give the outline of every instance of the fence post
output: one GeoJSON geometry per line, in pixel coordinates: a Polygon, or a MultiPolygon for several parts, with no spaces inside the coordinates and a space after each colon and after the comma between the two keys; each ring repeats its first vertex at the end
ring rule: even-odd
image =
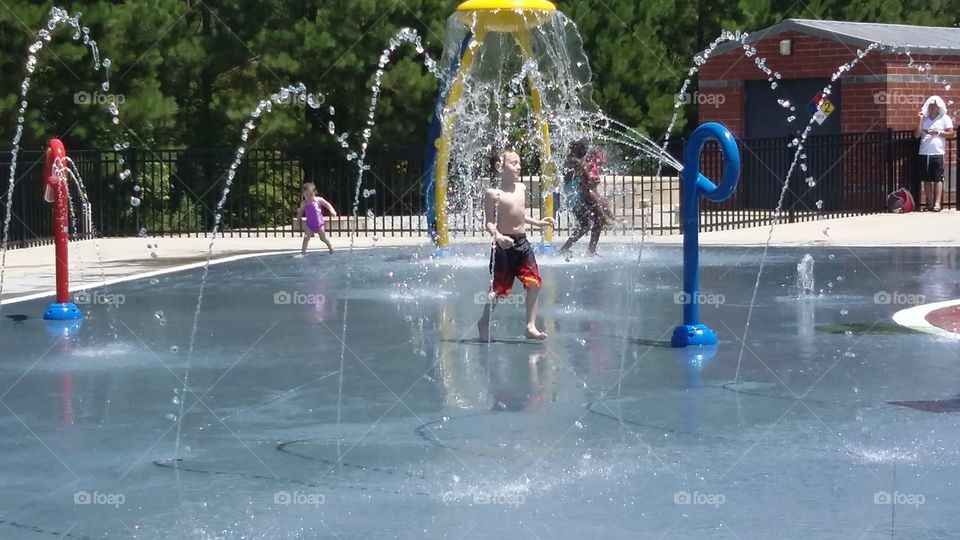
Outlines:
{"type": "MultiPolygon", "coordinates": [[[[787,190],[784,199],[784,203],[788,211],[788,223],[796,223],[795,211],[796,201],[796,189],[799,187],[795,185],[794,178],[799,176],[796,167],[792,172],[790,177],[786,179],[787,185],[787,190]]],[[[792,146],[786,146],[787,150],[787,157],[786,164],[792,163],[792,155],[794,151],[792,146]]],[[[813,156],[809,145],[800,152],[813,156]]],[[[790,143],[794,137],[788,136],[785,142],[790,143]]],[[[812,141],[812,138],[807,141],[812,141]]]]}
{"type": "Polygon", "coordinates": [[[897,183],[893,146],[893,128],[887,128],[885,150],[887,166],[888,181],[881,195],[884,202],[886,194],[890,193],[897,189],[898,189],[897,183]]]}

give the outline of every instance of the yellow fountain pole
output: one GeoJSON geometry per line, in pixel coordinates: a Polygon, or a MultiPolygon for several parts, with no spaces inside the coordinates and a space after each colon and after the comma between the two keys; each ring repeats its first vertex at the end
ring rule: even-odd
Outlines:
{"type": "MultiPolygon", "coordinates": [[[[541,25],[556,8],[554,4],[546,0],[467,0],[457,7],[457,11],[462,20],[473,28],[474,34],[464,54],[446,100],[441,135],[435,143],[438,151],[435,170],[434,199],[436,218],[437,246],[443,248],[449,245],[449,232],[447,224],[446,196],[448,185],[450,142],[454,125],[453,106],[462,96],[464,80],[488,32],[503,32],[515,34],[527,58],[534,56],[528,29],[541,25]]],[[[552,189],[554,171],[550,153],[549,127],[542,115],[542,101],[539,93],[530,82],[534,110],[541,124],[543,167],[541,178],[541,193],[546,189],[552,189]]],[[[549,196],[542,204],[541,217],[553,214],[553,197],[549,196]]],[[[545,230],[545,239],[552,242],[552,227],[545,230]]]]}
{"type": "Polygon", "coordinates": [[[437,245],[442,248],[447,247],[449,242],[449,234],[447,224],[447,210],[446,197],[448,186],[450,143],[455,117],[453,106],[460,98],[462,94],[465,75],[471,66],[475,57],[475,51],[479,49],[486,34],[486,29],[478,28],[466,49],[456,76],[451,86],[445,105],[441,137],[436,141],[438,152],[435,173],[435,201],[437,245]]]}
{"type": "MultiPolygon", "coordinates": [[[[540,218],[547,216],[553,216],[553,193],[543,197],[543,193],[552,191],[554,183],[554,166],[551,154],[549,125],[542,112],[542,101],[541,96],[534,83],[532,76],[528,76],[533,109],[541,129],[541,172],[540,181],[541,211],[540,218]]],[[[527,59],[533,59],[534,53],[531,42],[529,30],[525,27],[518,30],[516,35],[519,43],[527,59]]],[[[547,227],[544,231],[544,241],[553,242],[553,227],[547,227]]]]}

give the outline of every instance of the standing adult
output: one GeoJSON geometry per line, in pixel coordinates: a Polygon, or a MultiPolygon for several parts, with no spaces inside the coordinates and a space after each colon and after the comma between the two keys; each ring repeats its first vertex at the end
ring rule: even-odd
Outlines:
{"type": "Polygon", "coordinates": [[[558,253],[565,253],[582,237],[588,232],[591,232],[588,250],[588,255],[596,255],[596,248],[605,224],[603,213],[591,202],[590,183],[587,167],[588,163],[587,156],[589,149],[588,143],[584,138],[570,143],[568,155],[565,161],[564,184],[565,204],[570,208],[576,222],[570,237],[558,251],[558,253]]]}
{"type": "Polygon", "coordinates": [[[927,210],[935,212],[941,212],[943,185],[944,160],[946,145],[945,140],[956,137],[951,118],[947,115],[946,105],[940,96],[931,96],[925,102],[922,110],[918,113],[920,118],[914,134],[920,139],[919,154],[919,166],[920,178],[923,183],[927,210]]]}

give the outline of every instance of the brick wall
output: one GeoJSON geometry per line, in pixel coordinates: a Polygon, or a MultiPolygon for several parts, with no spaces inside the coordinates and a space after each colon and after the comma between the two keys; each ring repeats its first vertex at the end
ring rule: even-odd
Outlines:
{"type": "MultiPolygon", "coordinates": [[[[957,103],[948,106],[954,119],[960,116],[960,57],[913,55],[918,64],[931,63],[935,74],[947,77],[953,84],[948,92],[940,84],[923,82],[918,71],[908,66],[908,59],[902,55],[874,52],[839,79],[842,86],[841,129],[844,133],[891,129],[914,129],[918,112],[927,96],[934,94],[957,103]]],[[[710,87],[712,81],[764,80],[768,77],[755,66],[756,58],[765,58],[768,67],[781,73],[784,79],[815,78],[829,78],[840,64],[851,62],[856,56],[857,48],[830,40],[795,32],[787,32],[753,43],[758,52],[753,58],[746,57],[740,48],[714,56],[700,69],[699,80],[704,82],[701,92],[724,94],[724,105],[718,108],[708,104],[699,104],[699,120],[724,122],[738,137],[744,133],[745,106],[742,87],[710,87]],[[780,56],[779,41],[793,39],[791,56],[780,56]]]]}

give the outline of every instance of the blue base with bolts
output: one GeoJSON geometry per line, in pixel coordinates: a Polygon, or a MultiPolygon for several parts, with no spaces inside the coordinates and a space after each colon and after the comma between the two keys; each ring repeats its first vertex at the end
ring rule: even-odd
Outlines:
{"type": "Polygon", "coordinates": [[[47,332],[50,337],[55,339],[72,337],[78,334],[83,324],[83,318],[71,320],[67,319],[63,320],[46,320],[44,324],[47,332]]]}
{"type": "Polygon", "coordinates": [[[55,303],[49,304],[44,313],[43,318],[47,320],[64,321],[82,319],[83,317],[83,312],[73,303],[55,303]]]}
{"type": "Polygon", "coordinates": [[[433,258],[443,258],[453,256],[454,254],[452,249],[448,247],[443,248],[438,248],[434,249],[430,256],[433,258]]]}
{"type": "Polygon", "coordinates": [[[700,324],[694,325],[680,325],[675,328],[671,340],[671,347],[680,347],[708,345],[717,345],[718,339],[714,331],[705,325],[700,324]]]}

